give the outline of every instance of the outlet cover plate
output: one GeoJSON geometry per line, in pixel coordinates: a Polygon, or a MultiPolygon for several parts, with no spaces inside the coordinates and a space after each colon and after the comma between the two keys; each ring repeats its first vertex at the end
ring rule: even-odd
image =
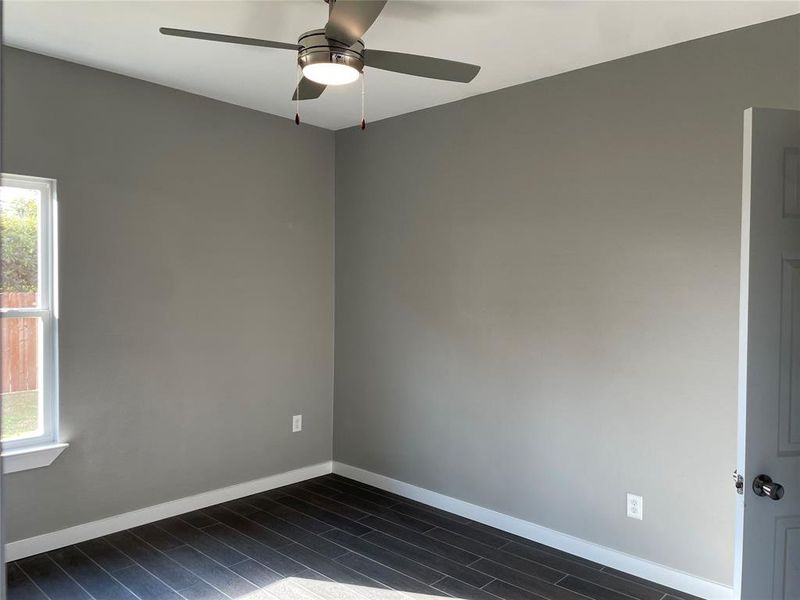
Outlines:
{"type": "Polygon", "coordinates": [[[627,493],[627,516],[634,519],[641,520],[643,519],[643,500],[642,496],[629,493],[627,493]]]}
{"type": "Polygon", "coordinates": [[[302,431],[302,415],[294,415],[292,419],[292,431],[293,433],[302,431]]]}

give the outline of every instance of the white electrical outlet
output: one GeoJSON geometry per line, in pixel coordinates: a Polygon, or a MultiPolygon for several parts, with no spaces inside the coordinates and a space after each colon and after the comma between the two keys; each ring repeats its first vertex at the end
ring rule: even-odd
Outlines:
{"type": "Polygon", "coordinates": [[[642,496],[629,493],[627,493],[627,516],[634,519],[642,520],[643,516],[643,500],[642,496]]]}
{"type": "Polygon", "coordinates": [[[292,419],[292,432],[300,432],[302,429],[302,415],[294,415],[292,419]]]}

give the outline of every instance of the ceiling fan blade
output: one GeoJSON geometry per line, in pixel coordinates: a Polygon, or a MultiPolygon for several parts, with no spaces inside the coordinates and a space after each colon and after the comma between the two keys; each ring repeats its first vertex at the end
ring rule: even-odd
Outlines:
{"type": "Polygon", "coordinates": [[[161,34],[172,36],[236,44],[298,51],[300,49],[299,45],[273,41],[220,34],[189,30],[162,27],[159,30],[161,34]]]}
{"type": "Polygon", "coordinates": [[[374,22],[386,4],[387,0],[334,0],[325,31],[326,37],[346,44],[351,46],[360,39],[374,22]]]}
{"type": "Polygon", "coordinates": [[[327,86],[302,77],[293,95],[292,100],[301,100],[316,99],[323,93],[327,86]]]}
{"type": "Polygon", "coordinates": [[[388,51],[368,49],[365,52],[365,63],[368,67],[423,77],[442,80],[467,83],[473,80],[480,70],[480,66],[471,64],[425,56],[388,51]]]}

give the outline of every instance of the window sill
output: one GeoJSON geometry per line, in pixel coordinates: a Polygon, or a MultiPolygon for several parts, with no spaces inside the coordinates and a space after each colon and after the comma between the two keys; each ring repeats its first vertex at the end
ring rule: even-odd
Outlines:
{"type": "Polygon", "coordinates": [[[66,443],[53,443],[43,445],[12,449],[2,451],[3,474],[6,474],[49,466],[70,445],[66,443]]]}

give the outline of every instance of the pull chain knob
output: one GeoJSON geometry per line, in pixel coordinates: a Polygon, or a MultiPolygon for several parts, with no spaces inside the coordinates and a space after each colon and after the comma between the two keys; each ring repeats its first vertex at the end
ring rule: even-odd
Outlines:
{"type": "MultiPolygon", "coordinates": [[[[296,109],[295,120],[295,124],[299,126],[301,121],[299,112],[300,106],[300,91],[299,86],[301,79],[301,69],[298,63],[296,70],[296,78],[295,99],[296,109]]],[[[331,1],[331,6],[333,4],[331,1]]]]}
{"type": "Polygon", "coordinates": [[[363,71],[361,73],[361,116],[360,129],[364,131],[366,127],[365,112],[365,75],[363,71]]]}

